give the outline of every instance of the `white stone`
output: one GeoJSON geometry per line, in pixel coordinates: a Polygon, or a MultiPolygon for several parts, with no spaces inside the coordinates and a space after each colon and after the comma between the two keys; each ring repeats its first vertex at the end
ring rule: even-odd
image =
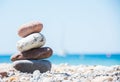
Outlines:
{"type": "Polygon", "coordinates": [[[33,79],[35,80],[39,80],[40,78],[40,74],[41,74],[39,70],[35,70],[33,73],[33,79]]]}
{"type": "Polygon", "coordinates": [[[22,52],[25,51],[35,48],[42,47],[45,43],[46,41],[44,36],[40,33],[34,33],[30,35],[24,38],[23,38],[17,42],[17,49],[22,52]]]}

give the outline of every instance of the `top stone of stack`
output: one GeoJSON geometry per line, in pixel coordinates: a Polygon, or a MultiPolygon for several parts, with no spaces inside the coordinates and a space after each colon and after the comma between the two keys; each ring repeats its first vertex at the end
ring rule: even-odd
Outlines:
{"type": "Polygon", "coordinates": [[[21,26],[20,27],[18,31],[18,35],[23,38],[33,33],[37,33],[41,32],[42,28],[43,28],[43,24],[37,21],[35,22],[33,22],[25,24],[21,26]]]}

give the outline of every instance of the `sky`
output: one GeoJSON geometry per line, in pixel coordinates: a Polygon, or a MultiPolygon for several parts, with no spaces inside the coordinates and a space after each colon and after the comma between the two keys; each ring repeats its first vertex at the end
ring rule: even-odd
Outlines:
{"type": "Polygon", "coordinates": [[[44,26],[42,32],[41,32],[46,38],[46,42],[45,46],[51,47],[53,49],[54,53],[62,54],[63,52],[74,53],[120,53],[120,1],[118,0],[0,0],[0,49],[0,53],[13,53],[18,52],[16,46],[17,40],[18,42],[21,38],[17,34],[18,28],[23,24],[28,23],[34,21],[38,21],[42,22],[44,26]]]}

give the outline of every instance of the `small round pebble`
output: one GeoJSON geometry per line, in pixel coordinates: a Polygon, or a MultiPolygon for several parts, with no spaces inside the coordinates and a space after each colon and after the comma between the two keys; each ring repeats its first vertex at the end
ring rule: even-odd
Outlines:
{"type": "Polygon", "coordinates": [[[41,73],[40,72],[39,70],[35,70],[33,73],[33,80],[39,80],[40,78],[41,73]]]}
{"type": "Polygon", "coordinates": [[[18,31],[18,35],[21,37],[25,37],[33,33],[38,33],[42,30],[43,26],[43,24],[37,21],[36,22],[32,22],[27,24],[25,24],[21,26],[20,27],[18,31]]]}
{"type": "Polygon", "coordinates": [[[3,71],[4,72],[0,72],[1,77],[7,77],[7,72],[3,71]]]}
{"type": "Polygon", "coordinates": [[[46,40],[44,36],[40,33],[34,33],[30,35],[24,38],[23,38],[17,42],[17,49],[21,52],[29,50],[34,48],[38,48],[43,46],[45,44],[46,40]]]}

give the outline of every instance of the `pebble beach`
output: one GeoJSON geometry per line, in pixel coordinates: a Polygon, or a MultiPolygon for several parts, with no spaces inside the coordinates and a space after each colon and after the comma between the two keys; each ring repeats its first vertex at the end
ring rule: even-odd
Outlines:
{"type": "Polygon", "coordinates": [[[120,82],[120,65],[106,66],[96,65],[92,66],[84,65],[77,65],[61,64],[58,65],[52,64],[52,66],[51,70],[46,72],[42,73],[38,70],[36,70],[32,73],[24,73],[17,70],[13,68],[12,64],[10,63],[4,63],[0,64],[0,82],[120,82]]]}
{"type": "Polygon", "coordinates": [[[18,53],[11,55],[11,59],[12,63],[1,63],[0,66],[0,82],[120,82],[120,65],[109,66],[93,65],[95,66],[81,65],[70,65],[65,63],[61,64],[55,64],[46,59],[50,57],[53,55],[53,51],[52,48],[44,46],[44,45],[46,42],[46,38],[40,33],[43,27],[43,24],[39,22],[30,22],[32,23],[25,24],[19,27],[18,34],[21,38],[22,39],[17,42],[17,46],[18,53]]]}

